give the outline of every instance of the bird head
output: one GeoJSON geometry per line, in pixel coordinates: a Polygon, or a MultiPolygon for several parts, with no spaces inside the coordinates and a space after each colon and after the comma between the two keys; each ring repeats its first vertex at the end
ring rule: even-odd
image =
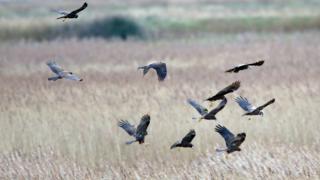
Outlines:
{"type": "Polygon", "coordinates": [[[245,139],[246,137],[246,133],[238,133],[240,134],[236,135],[242,139],[245,139]]]}

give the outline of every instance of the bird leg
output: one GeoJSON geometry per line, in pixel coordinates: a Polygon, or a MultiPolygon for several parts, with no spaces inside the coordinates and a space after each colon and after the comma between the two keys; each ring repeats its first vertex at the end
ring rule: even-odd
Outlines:
{"type": "Polygon", "coordinates": [[[200,117],[198,120],[199,124],[203,119],[203,117],[200,117]]]}

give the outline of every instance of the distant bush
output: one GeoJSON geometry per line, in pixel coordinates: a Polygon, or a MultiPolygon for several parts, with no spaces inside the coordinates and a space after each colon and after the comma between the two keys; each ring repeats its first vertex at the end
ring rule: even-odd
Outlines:
{"type": "MultiPolygon", "coordinates": [[[[87,24],[85,28],[81,30],[79,34],[77,35],[81,38],[86,37],[100,37],[109,39],[110,38],[120,38],[125,41],[128,37],[137,38],[144,38],[145,34],[143,28],[136,22],[134,20],[127,17],[117,16],[114,17],[108,17],[103,19],[97,20],[91,23],[87,24]]],[[[79,27],[82,28],[84,27],[79,27]]]]}

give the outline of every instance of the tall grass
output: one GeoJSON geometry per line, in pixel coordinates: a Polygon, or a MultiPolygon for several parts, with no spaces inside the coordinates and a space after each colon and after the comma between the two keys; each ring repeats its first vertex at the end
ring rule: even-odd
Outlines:
{"type": "Polygon", "coordinates": [[[194,179],[209,178],[246,179],[287,178],[294,179],[319,178],[319,138],[318,107],[320,102],[318,77],[319,73],[319,32],[309,32],[308,33],[274,34],[267,36],[257,36],[253,34],[242,34],[229,40],[221,37],[211,39],[171,41],[143,42],[130,41],[126,42],[109,42],[99,39],[79,40],[75,39],[46,42],[9,42],[0,44],[0,94],[0,162],[0,176],[5,179],[32,178],[43,178],[60,179],[66,178],[81,179],[139,179],[194,179]],[[194,122],[191,118],[198,114],[185,102],[188,97],[201,101],[234,80],[240,80],[242,84],[240,90],[228,97],[228,105],[217,117],[219,121],[194,122]],[[131,138],[117,126],[117,120],[126,119],[136,124],[144,113],[151,114],[151,122],[145,144],[128,146],[123,143],[131,138]],[[217,154],[214,149],[225,146],[222,138],[213,130],[217,123],[224,125],[234,132],[247,132],[247,138],[242,147],[242,151],[229,155],[217,154]],[[266,109],[264,117],[256,117],[251,120],[241,116],[243,112],[232,99],[237,95],[241,95],[258,105],[272,98],[276,98],[276,103],[266,109]],[[66,69],[78,74],[85,80],[81,83],[66,81],[48,82],[47,78],[52,74],[44,63],[53,58],[66,69]],[[152,60],[162,60],[168,63],[169,77],[162,83],[157,82],[156,74],[152,71],[144,77],[136,68],[152,60]],[[187,133],[193,127],[197,133],[193,149],[169,150],[170,145],[187,133]],[[266,59],[264,66],[236,74],[225,74],[224,70],[236,64],[254,61],[259,59],[266,59]]]}
{"type": "Polygon", "coordinates": [[[24,4],[12,3],[0,7],[0,40],[17,40],[21,39],[34,40],[46,40],[62,38],[73,38],[102,37],[107,39],[114,38],[120,38],[124,39],[128,38],[145,39],[180,38],[201,35],[204,33],[213,34],[240,33],[249,32],[293,32],[319,29],[319,9],[320,3],[309,1],[300,2],[294,1],[289,2],[285,1],[281,2],[258,2],[254,1],[244,2],[227,2],[211,1],[198,3],[198,1],[182,2],[152,3],[145,1],[126,4],[117,3],[113,1],[102,3],[98,1],[90,2],[90,7],[80,14],[80,18],[76,20],[68,21],[66,23],[56,20],[57,14],[51,9],[63,9],[68,10],[79,6],[78,3],[58,2],[55,4],[40,2],[32,1],[24,4]],[[139,5],[146,3],[143,7],[139,5]]]}

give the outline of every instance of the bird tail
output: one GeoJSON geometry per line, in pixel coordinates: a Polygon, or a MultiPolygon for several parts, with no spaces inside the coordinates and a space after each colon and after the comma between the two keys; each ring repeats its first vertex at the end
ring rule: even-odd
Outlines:
{"type": "Polygon", "coordinates": [[[52,77],[48,78],[48,81],[55,81],[61,78],[58,76],[54,76],[56,77],[52,77]]]}
{"type": "Polygon", "coordinates": [[[62,17],[58,17],[57,19],[63,19],[67,17],[64,16],[60,16],[62,17]]]}
{"type": "Polygon", "coordinates": [[[149,66],[140,66],[142,67],[138,67],[138,69],[143,69],[143,75],[147,74],[147,73],[149,70],[150,69],[149,66]]]}
{"type": "Polygon", "coordinates": [[[170,149],[174,149],[175,148],[179,146],[176,146],[180,143],[179,142],[178,140],[177,142],[173,144],[170,148],[170,149]]]}
{"type": "Polygon", "coordinates": [[[216,149],[217,154],[218,153],[225,152],[228,150],[226,149],[216,149]]]}
{"type": "Polygon", "coordinates": [[[129,145],[137,141],[138,140],[134,140],[126,142],[127,145],[129,145]]]}

